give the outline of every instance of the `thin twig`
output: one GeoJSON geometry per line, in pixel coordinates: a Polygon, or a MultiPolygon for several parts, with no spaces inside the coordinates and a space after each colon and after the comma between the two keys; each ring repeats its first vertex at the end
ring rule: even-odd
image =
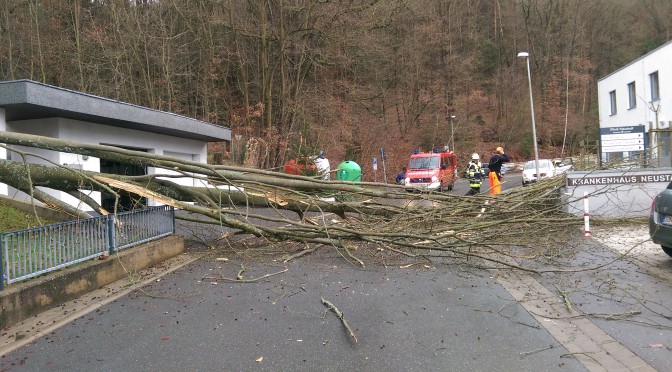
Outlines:
{"type": "Polygon", "coordinates": [[[564,303],[567,309],[570,314],[574,311],[573,310],[568,294],[563,291],[556,285],[556,288],[563,298],[564,303]]]}
{"type": "Polygon", "coordinates": [[[342,323],[353,339],[356,344],[358,342],[357,338],[355,334],[344,317],[344,313],[339,310],[332,303],[327,300],[321,297],[321,301],[326,307],[327,305],[328,309],[335,313],[337,317],[341,320],[342,323]]]}
{"type": "Polygon", "coordinates": [[[298,258],[311,253],[315,252],[319,247],[320,246],[316,246],[312,248],[307,248],[295,254],[289,256],[283,260],[283,263],[286,263],[293,259],[298,258]]]}
{"type": "Polygon", "coordinates": [[[352,259],[359,263],[359,265],[363,268],[365,267],[364,263],[358,258],[353,255],[346,246],[344,249],[347,255],[352,259]]]}
{"type": "Polygon", "coordinates": [[[534,350],[527,352],[522,352],[519,354],[523,356],[523,357],[531,355],[539,352],[548,350],[553,349],[554,346],[551,343],[549,346],[542,348],[534,350]]]}
{"type": "Polygon", "coordinates": [[[288,268],[284,269],[284,270],[277,272],[263,275],[263,276],[252,279],[246,279],[244,280],[240,279],[236,279],[220,276],[215,276],[209,275],[203,276],[201,280],[217,280],[233,282],[242,283],[251,283],[260,281],[267,278],[287,272],[288,268]]]}

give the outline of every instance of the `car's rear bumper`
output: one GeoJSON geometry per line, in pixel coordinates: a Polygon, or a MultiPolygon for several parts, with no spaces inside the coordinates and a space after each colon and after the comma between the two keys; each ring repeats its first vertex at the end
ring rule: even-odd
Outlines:
{"type": "Polygon", "coordinates": [[[661,215],[655,211],[649,215],[649,233],[652,241],[657,244],[668,247],[672,247],[672,224],[663,224],[661,221],[661,215]]]}

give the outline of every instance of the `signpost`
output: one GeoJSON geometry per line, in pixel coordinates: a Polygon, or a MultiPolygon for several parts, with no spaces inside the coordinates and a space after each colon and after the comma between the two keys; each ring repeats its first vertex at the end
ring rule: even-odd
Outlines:
{"type": "Polygon", "coordinates": [[[647,139],[645,135],[645,129],[644,125],[635,125],[633,126],[600,128],[600,133],[601,153],[612,153],[633,152],[646,151],[647,143],[647,139]]]}
{"type": "Polygon", "coordinates": [[[377,158],[375,157],[373,157],[373,164],[374,178],[374,182],[377,182],[377,158]]]}
{"type": "Polygon", "coordinates": [[[385,162],[385,152],[384,148],[381,148],[380,151],[381,155],[382,167],[384,178],[384,182],[387,183],[386,175],[385,162]]]}
{"type": "Polygon", "coordinates": [[[645,151],[645,133],[643,124],[637,126],[604,128],[600,128],[600,137],[602,145],[602,152],[605,153],[611,152],[640,151],[645,151]]]}

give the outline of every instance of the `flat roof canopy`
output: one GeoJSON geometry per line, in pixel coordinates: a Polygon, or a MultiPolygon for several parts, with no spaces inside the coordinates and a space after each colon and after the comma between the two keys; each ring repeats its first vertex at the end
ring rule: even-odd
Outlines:
{"type": "Polygon", "coordinates": [[[202,141],[231,141],[231,129],[210,123],[179,115],[88,94],[48,85],[29,80],[17,80],[0,82],[0,107],[5,109],[7,122],[13,121],[59,117],[148,132],[202,141]]]}

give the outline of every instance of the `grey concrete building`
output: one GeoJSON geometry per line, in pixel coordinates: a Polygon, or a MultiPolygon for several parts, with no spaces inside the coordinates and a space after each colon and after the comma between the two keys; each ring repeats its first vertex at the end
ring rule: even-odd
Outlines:
{"type": "MultiPolygon", "coordinates": [[[[179,115],[27,80],[0,82],[0,131],[32,134],[85,143],[109,145],[155,154],[170,156],[192,161],[207,163],[207,142],[231,140],[231,132],[229,128],[179,115]]],[[[77,154],[35,149],[25,149],[43,156],[48,160],[33,159],[29,161],[37,163],[52,163],[89,171],[124,174],[167,174],[171,172],[162,169],[133,167],[77,154]]],[[[73,205],[78,205],[78,199],[58,191],[46,190],[53,195],[73,205]]],[[[20,199],[22,194],[0,183],[0,194],[20,199]]],[[[104,205],[110,201],[98,192],[91,192],[90,196],[104,205]]],[[[198,181],[185,177],[171,180],[186,185],[193,185],[198,181]]],[[[12,159],[18,156],[0,148],[0,159],[12,159]]]]}

